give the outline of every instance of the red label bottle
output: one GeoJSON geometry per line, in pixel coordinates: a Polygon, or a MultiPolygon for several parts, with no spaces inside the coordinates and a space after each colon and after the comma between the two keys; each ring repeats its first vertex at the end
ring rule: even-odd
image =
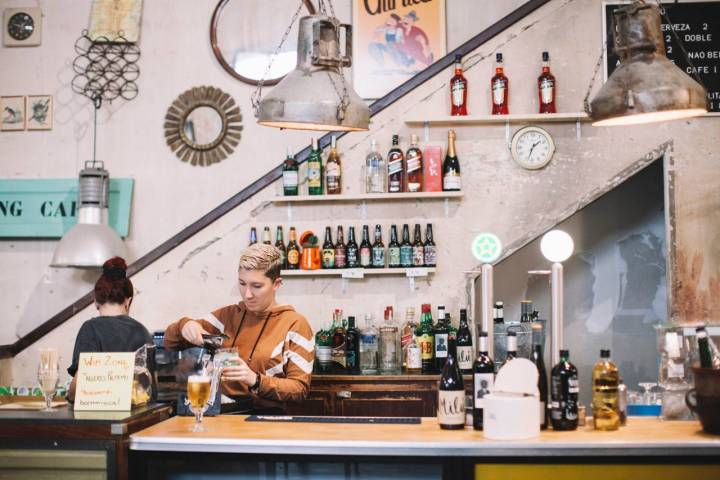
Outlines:
{"type": "Polygon", "coordinates": [[[549,60],[549,52],[542,52],[542,58],[543,62],[542,67],[542,72],[538,79],[539,112],[540,113],[556,113],[555,94],[556,81],[554,76],[550,73],[549,60]]]}
{"type": "Polygon", "coordinates": [[[496,72],[491,81],[492,113],[493,115],[502,114],[509,114],[508,104],[509,100],[509,79],[504,75],[502,66],[503,58],[501,53],[496,53],[496,72]]]}
{"type": "Polygon", "coordinates": [[[455,73],[450,82],[451,115],[454,116],[463,116],[467,115],[467,96],[468,92],[467,87],[467,81],[463,75],[462,66],[462,56],[459,54],[455,54],[455,73]]]}

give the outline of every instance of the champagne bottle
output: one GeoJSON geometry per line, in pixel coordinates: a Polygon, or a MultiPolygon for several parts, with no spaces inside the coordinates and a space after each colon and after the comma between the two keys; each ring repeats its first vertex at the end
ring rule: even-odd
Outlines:
{"type": "Polygon", "coordinates": [[[456,135],[453,130],[448,130],[448,147],[446,156],[443,163],[443,191],[460,191],[462,186],[459,160],[456,154],[455,141],[456,135]]]}
{"type": "Polygon", "coordinates": [[[456,358],[456,347],[454,341],[448,346],[447,359],[443,368],[440,380],[438,395],[438,423],[442,429],[463,429],[466,421],[465,406],[465,392],[463,378],[460,372],[456,358]]]}
{"type": "Polygon", "coordinates": [[[485,395],[489,393],[494,383],[495,372],[495,366],[488,354],[488,336],[487,332],[481,332],[479,338],[479,352],[473,366],[473,426],[475,430],[483,430],[483,399],[485,395]]]}

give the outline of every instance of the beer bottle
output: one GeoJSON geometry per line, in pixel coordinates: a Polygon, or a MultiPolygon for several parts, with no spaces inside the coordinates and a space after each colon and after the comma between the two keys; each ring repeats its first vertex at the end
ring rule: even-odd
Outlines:
{"type": "Polygon", "coordinates": [[[325,236],[324,243],[322,249],[322,269],[331,269],[335,267],[335,248],[331,238],[331,229],[328,225],[325,230],[325,236]]]}
{"type": "Polygon", "coordinates": [[[271,234],[269,226],[265,226],[263,232],[263,241],[262,243],[267,245],[271,245],[271,234]]]}
{"type": "Polygon", "coordinates": [[[369,241],[369,229],[368,225],[363,225],[363,233],[362,240],[360,246],[360,266],[364,268],[372,268],[372,249],[371,245],[369,241]]]}
{"type": "Polygon", "coordinates": [[[372,258],[371,263],[373,268],[385,268],[385,248],[382,239],[381,226],[376,224],[375,229],[374,238],[374,243],[372,246],[372,258]]]}
{"type": "Polygon", "coordinates": [[[402,242],[400,246],[400,267],[411,267],[413,264],[413,246],[410,242],[409,228],[408,224],[404,224],[402,234],[402,242]]]}
{"type": "Polygon", "coordinates": [[[343,227],[338,225],[337,232],[337,242],[335,246],[335,252],[334,256],[335,264],[335,268],[341,269],[347,267],[347,251],[344,240],[343,227]]]}
{"type": "MultiPolygon", "coordinates": [[[[426,240],[424,244],[424,265],[427,267],[436,267],[436,262],[437,250],[436,245],[433,239],[433,235],[432,224],[427,224],[426,229],[426,240]]],[[[458,347],[460,346],[458,343],[458,347]]]]}
{"type": "Polygon", "coordinates": [[[415,224],[414,233],[414,241],[412,249],[412,266],[417,267],[422,267],[424,264],[424,246],[422,241],[421,232],[421,228],[419,224],[415,224]]]}
{"type": "Polygon", "coordinates": [[[257,234],[256,227],[251,227],[249,245],[252,245],[257,243],[257,234]]]}
{"type": "Polygon", "coordinates": [[[392,146],[388,153],[388,158],[387,162],[388,166],[388,193],[398,193],[403,192],[404,180],[403,176],[404,172],[404,156],[402,151],[399,147],[399,135],[393,135],[392,142],[392,146]]]}
{"type": "Polygon", "coordinates": [[[393,268],[401,266],[400,251],[400,245],[397,238],[397,230],[396,225],[391,225],[390,240],[387,251],[388,257],[388,267],[393,268]]]}
{"type": "Polygon", "coordinates": [[[276,233],[276,241],[275,246],[280,250],[281,262],[281,269],[288,269],[287,258],[287,251],[286,247],[284,243],[282,226],[277,226],[276,233]]]}
{"type": "Polygon", "coordinates": [[[287,248],[287,255],[288,269],[293,270],[299,269],[300,265],[300,249],[296,241],[296,234],[295,227],[290,227],[289,242],[287,248]]]}
{"type": "Polygon", "coordinates": [[[357,268],[359,265],[359,251],[358,246],[355,239],[355,231],[354,226],[349,226],[349,239],[346,247],[347,261],[347,268],[357,268]]]}

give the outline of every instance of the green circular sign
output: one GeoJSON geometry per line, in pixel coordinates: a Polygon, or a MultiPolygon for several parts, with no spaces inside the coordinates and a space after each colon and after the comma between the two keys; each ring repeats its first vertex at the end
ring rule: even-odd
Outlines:
{"type": "Polygon", "coordinates": [[[497,260],[501,256],[502,250],[502,245],[500,239],[494,234],[485,232],[476,236],[472,243],[472,252],[476,259],[483,263],[491,263],[497,260]]]}

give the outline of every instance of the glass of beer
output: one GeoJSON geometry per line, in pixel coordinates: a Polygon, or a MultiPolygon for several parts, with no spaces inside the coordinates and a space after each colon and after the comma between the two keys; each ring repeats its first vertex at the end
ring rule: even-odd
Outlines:
{"type": "Polygon", "coordinates": [[[202,424],[203,416],[209,405],[211,390],[212,377],[208,374],[193,374],[188,377],[187,388],[187,401],[190,408],[195,415],[195,423],[191,429],[192,432],[202,432],[206,430],[202,424]]]}
{"type": "Polygon", "coordinates": [[[45,407],[42,411],[48,412],[53,411],[51,407],[53,398],[54,398],[59,379],[59,357],[57,349],[48,348],[40,350],[40,359],[38,369],[38,381],[40,388],[43,393],[45,402],[45,407]]]}

